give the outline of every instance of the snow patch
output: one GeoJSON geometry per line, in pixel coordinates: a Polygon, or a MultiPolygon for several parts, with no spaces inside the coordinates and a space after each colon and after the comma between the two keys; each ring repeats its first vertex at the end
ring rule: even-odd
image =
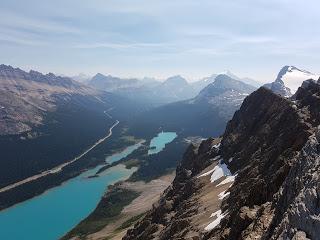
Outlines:
{"type": "Polygon", "coordinates": [[[204,173],[197,177],[198,178],[210,175],[214,170],[215,172],[215,168],[209,171],[204,173]]]}
{"type": "MultiPolygon", "coordinates": [[[[210,180],[211,182],[212,183],[216,181],[222,177],[224,176],[229,177],[227,176],[232,176],[231,172],[230,171],[225,163],[222,163],[222,160],[220,160],[217,166],[216,165],[213,169],[206,172],[202,174],[197,177],[198,178],[210,175],[211,174],[210,180]]],[[[218,160],[222,156],[217,156],[210,161],[213,161],[218,160]]],[[[227,180],[230,181],[230,179],[227,180]]]]}
{"type": "Polygon", "coordinates": [[[210,215],[210,219],[212,217],[217,217],[222,214],[222,212],[220,208],[219,210],[215,212],[210,215]]]}
{"type": "Polygon", "coordinates": [[[216,218],[216,219],[205,227],[205,231],[209,231],[213,229],[220,224],[221,221],[227,214],[228,213],[222,214],[221,210],[218,210],[218,211],[212,214],[211,217],[215,216],[216,218]]]}
{"type": "Polygon", "coordinates": [[[230,195],[230,192],[222,191],[224,192],[219,193],[218,196],[220,200],[222,200],[226,197],[230,195]]]}
{"type": "Polygon", "coordinates": [[[228,176],[232,175],[226,164],[222,163],[221,165],[221,160],[218,165],[212,170],[214,170],[211,176],[211,179],[210,180],[212,183],[216,181],[222,177],[224,176],[228,176]]]}
{"type": "Polygon", "coordinates": [[[231,182],[234,182],[235,178],[235,176],[229,176],[227,177],[217,185],[217,187],[231,182]]]}
{"type": "Polygon", "coordinates": [[[213,145],[211,148],[211,149],[216,148],[214,149],[219,149],[221,144],[222,143],[220,143],[213,145]]]}

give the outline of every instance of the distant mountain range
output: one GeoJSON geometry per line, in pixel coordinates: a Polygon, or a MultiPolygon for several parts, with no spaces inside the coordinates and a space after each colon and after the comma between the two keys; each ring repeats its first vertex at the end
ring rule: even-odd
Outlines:
{"type": "Polygon", "coordinates": [[[205,137],[210,136],[217,136],[222,133],[226,125],[227,121],[231,119],[235,111],[240,108],[240,106],[245,97],[255,90],[256,88],[240,81],[233,79],[227,75],[222,74],[215,77],[215,80],[206,87],[194,98],[165,105],[151,110],[147,112],[142,113],[131,129],[137,134],[156,129],[160,129],[176,131],[185,136],[201,136],[205,137]]]}
{"type": "MultiPolygon", "coordinates": [[[[185,79],[179,75],[170,77],[163,82],[158,81],[154,79],[150,79],[146,78],[142,80],[133,78],[131,79],[123,79],[109,75],[108,76],[98,73],[88,82],[88,85],[94,88],[110,92],[142,102],[148,102],[152,108],[153,107],[184,100],[194,98],[200,91],[211,83],[215,81],[215,78],[220,74],[214,74],[210,77],[204,78],[198,81],[190,83],[185,79]]],[[[234,79],[255,86],[260,86],[260,84],[254,80],[247,78],[240,78],[236,76],[229,71],[224,74],[234,79]]]]}
{"type": "Polygon", "coordinates": [[[269,89],[270,89],[274,92],[283,96],[288,97],[292,96],[298,89],[301,85],[303,81],[311,79],[316,80],[318,80],[320,76],[312,73],[308,71],[300,69],[294,66],[284,66],[280,71],[275,81],[271,83],[266,84],[263,86],[269,89]]]}
{"type": "Polygon", "coordinates": [[[100,73],[98,73],[89,81],[88,85],[93,87],[97,89],[104,90],[109,92],[113,92],[117,91],[131,87],[131,88],[135,88],[144,85],[137,79],[123,79],[109,75],[106,76],[100,73]]]}
{"type": "Polygon", "coordinates": [[[185,79],[180,76],[175,76],[169,78],[163,82],[157,81],[153,79],[145,78],[141,80],[135,79],[123,79],[111,76],[110,75],[106,76],[99,73],[92,78],[88,84],[88,85],[97,89],[103,90],[109,92],[145,103],[149,103],[151,107],[186,99],[193,97],[196,94],[193,88],[185,79]]]}

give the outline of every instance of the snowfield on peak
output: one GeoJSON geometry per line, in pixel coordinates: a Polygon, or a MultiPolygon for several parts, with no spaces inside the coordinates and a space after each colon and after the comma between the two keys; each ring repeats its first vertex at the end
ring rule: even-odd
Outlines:
{"type": "Polygon", "coordinates": [[[287,71],[281,78],[285,86],[289,88],[291,92],[291,94],[294,94],[304,81],[310,79],[317,80],[319,79],[319,75],[316,75],[307,71],[301,70],[292,66],[290,66],[287,71]]]}
{"type": "Polygon", "coordinates": [[[279,94],[285,97],[290,97],[295,94],[298,89],[302,84],[304,81],[312,79],[314,80],[318,80],[320,76],[316,74],[314,74],[308,71],[300,69],[294,66],[284,66],[280,71],[275,81],[274,82],[265,84],[264,87],[270,89],[275,93],[279,94]]]}

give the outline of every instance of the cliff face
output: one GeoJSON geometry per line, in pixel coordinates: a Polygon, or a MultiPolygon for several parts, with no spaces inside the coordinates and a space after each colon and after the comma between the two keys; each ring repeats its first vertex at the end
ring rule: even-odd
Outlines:
{"type": "Polygon", "coordinates": [[[190,146],[177,170],[176,179],[163,195],[158,205],[153,207],[143,220],[136,224],[134,229],[128,231],[125,240],[134,239],[309,239],[319,239],[320,233],[319,175],[320,153],[319,141],[320,133],[318,129],[320,118],[320,85],[314,81],[309,81],[304,83],[294,96],[292,101],[281,97],[264,88],[259,89],[246,98],[240,109],[229,123],[220,143],[218,139],[209,139],[205,141],[198,147],[190,146]]]}

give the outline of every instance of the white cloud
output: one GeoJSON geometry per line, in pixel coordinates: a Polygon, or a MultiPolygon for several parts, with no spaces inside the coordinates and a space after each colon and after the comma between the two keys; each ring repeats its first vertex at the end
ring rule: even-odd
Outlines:
{"type": "Polygon", "coordinates": [[[25,64],[28,60],[40,68],[48,69],[53,67],[84,70],[80,61],[91,64],[84,64],[90,73],[105,64],[116,71],[142,75],[141,71],[157,74],[174,73],[204,75],[225,69],[233,69],[237,72],[253,75],[262,80],[268,71],[273,76],[283,65],[290,64],[307,66],[308,69],[320,68],[319,64],[320,60],[319,52],[320,30],[316,27],[320,22],[318,11],[320,4],[315,0],[311,0],[307,3],[297,0],[223,0],[135,0],[94,0],[90,1],[68,0],[45,1],[35,0],[22,1],[14,0],[2,0],[0,4],[0,42],[1,60],[12,59],[16,56],[14,65],[25,64]],[[7,43],[15,43],[9,49],[7,43]]]}
{"type": "Polygon", "coordinates": [[[32,31],[41,31],[45,33],[49,32],[56,33],[70,33],[77,34],[81,32],[81,30],[77,28],[70,26],[65,25],[67,24],[60,24],[56,22],[41,18],[33,17],[28,17],[12,12],[8,11],[0,10],[1,19],[0,26],[2,28],[17,28],[24,29],[32,31]]]}
{"type": "Polygon", "coordinates": [[[45,42],[39,41],[32,39],[31,40],[29,39],[17,38],[19,37],[6,36],[0,35],[0,42],[7,42],[16,44],[32,46],[44,46],[49,45],[45,42]]]}
{"type": "Polygon", "coordinates": [[[106,48],[122,50],[129,49],[149,48],[164,48],[171,47],[174,45],[163,43],[103,43],[99,42],[101,43],[76,44],[72,47],[76,48],[85,49],[102,48],[106,48]]]}

